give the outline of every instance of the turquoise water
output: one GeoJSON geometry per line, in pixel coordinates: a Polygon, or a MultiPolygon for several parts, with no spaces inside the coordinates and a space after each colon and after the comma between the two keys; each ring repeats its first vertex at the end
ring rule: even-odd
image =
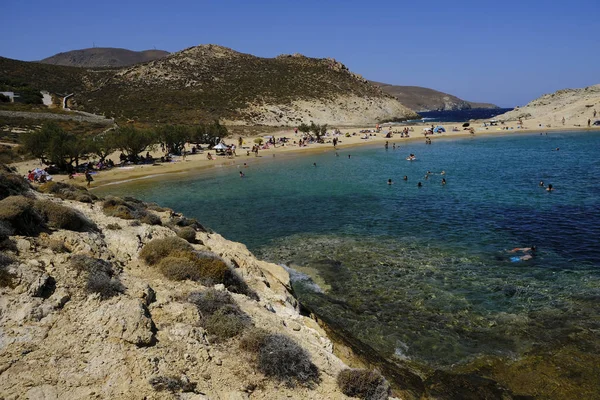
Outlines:
{"type": "Polygon", "coordinates": [[[320,286],[298,273],[294,288],[301,301],[327,321],[370,346],[384,357],[437,368],[451,368],[485,356],[517,357],[535,349],[574,344],[583,351],[600,353],[600,202],[600,132],[556,133],[545,134],[455,139],[435,139],[431,146],[420,142],[402,143],[401,148],[365,147],[305,156],[272,158],[265,152],[262,162],[244,158],[238,163],[249,162],[245,178],[239,178],[239,166],[226,167],[189,177],[106,187],[99,191],[103,194],[130,195],[166,206],[194,217],[231,240],[243,242],[259,256],[310,274],[320,286]],[[511,263],[509,249],[533,245],[539,248],[535,259],[511,263]],[[556,187],[551,194],[537,185],[541,180],[556,187]],[[417,162],[404,160],[409,153],[417,154],[417,162]],[[385,184],[390,177],[394,185],[385,184]]]}

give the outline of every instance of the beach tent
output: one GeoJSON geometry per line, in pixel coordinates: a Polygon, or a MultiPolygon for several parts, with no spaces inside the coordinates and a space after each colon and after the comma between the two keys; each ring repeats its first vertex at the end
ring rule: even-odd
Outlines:
{"type": "Polygon", "coordinates": [[[437,133],[446,132],[445,128],[441,126],[436,126],[433,130],[434,133],[437,133]]]}

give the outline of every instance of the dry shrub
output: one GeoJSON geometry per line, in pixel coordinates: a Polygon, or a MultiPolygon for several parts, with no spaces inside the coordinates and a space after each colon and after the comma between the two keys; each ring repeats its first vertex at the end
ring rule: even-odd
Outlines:
{"type": "Polygon", "coordinates": [[[146,213],[146,214],[142,216],[139,220],[143,223],[151,225],[162,225],[162,223],[160,217],[153,213],[147,212],[146,213]]]}
{"type": "Polygon", "coordinates": [[[72,256],[70,263],[72,267],[77,271],[79,275],[83,274],[86,279],[86,284],[85,288],[88,293],[98,293],[103,301],[104,300],[124,292],[124,287],[116,276],[111,263],[107,261],[80,254],[72,256]]]}
{"type": "Polygon", "coordinates": [[[236,336],[242,333],[246,327],[250,325],[251,321],[247,315],[240,311],[237,305],[227,305],[218,309],[215,313],[204,319],[203,323],[206,330],[211,336],[214,341],[221,342],[236,336]]]}
{"type": "Polygon", "coordinates": [[[33,208],[33,201],[23,196],[9,196],[0,201],[0,222],[7,226],[12,230],[13,234],[24,235],[28,236],[37,234],[43,227],[43,217],[33,208]]]}
{"type": "Polygon", "coordinates": [[[93,223],[77,211],[73,209],[53,202],[49,200],[36,200],[34,203],[34,207],[38,212],[46,220],[49,227],[57,229],[63,229],[80,232],[97,229],[93,223]]]}
{"type": "Polygon", "coordinates": [[[183,227],[190,227],[197,231],[206,232],[206,229],[195,219],[191,219],[186,217],[180,216],[176,216],[171,218],[168,225],[170,226],[183,227]]]}
{"type": "Polygon", "coordinates": [[[87,189],[83,187],[64,183],[51,181],[40,185],[37,190],[40,192],[53,194],[61,199],[74,200],[85,203],[91,203],[95,200],[97,200],[97,196],[87,191],[87,189]]]}
{"type": "Polygon", "coordinates": [[[266,335],[258,356],[258,369],[267,376],[272,377],[286,384],[287,386],[292,387],[298,384],[305,386],[312,386],[320,381],[319,370],[312,362],[309,353],[287,336],[276,334],[266,335]]]}
{"type": "Polygon", "coordinates": [[[157,376],[149,379],[149,382],[153,389],[157,391],[169,391],[174,393],[177,392],[190,392],[195,390],[196,384],[194,383],[188,382],[176,377],[168,376],[157,376]]]}
{"type": "Polygon", "coordinates": [[[194,292],[189,295],[188,301],[196,306],[201,316],[208,316],[213,314],[222,307],[229,306],[235,306],[236,304],[231,295],[225,291],[221,291],[211,288],[201,292],[194,292]]]}
{"type": "Polygon", "coordinates": [[[146,212],[142,203],[138,201],[129,201],[115,197],[108,197],[103,204],[103,211],[105,215],[128,220],[141,218],[145,216],[146,212]]]}
{"type": "Polygon", "coordinates": [[[48,242],[48,246],[53,252],[58,253],[64,253],[69,252],[63,241],[55,239],[50,239],[48,242]]]}
{"type": "Polygon", "coordinates": [[[146,206],[148,210],[150,210],[158,212],[172,212],[173,210],[169,208],[162,207],[158,205],[155,203],[147,203],[146,206]]]}
{"type": "Polygon", "coordinates": [[[356,397],[367,400],[383,400],[387,399],[390,393],[390,386],[383,376],[376,370],[371,371],[364,369],[343,369],[338,375],[337,380],[338,386],[345,395],[352,397],[356,397]]]}
{"type": "Polygon", "coordinates": [[[190,243],[195,243],[196,241],[196,232],[194,228],[188,226],[182,228],[177,231],[177,236],[185,240],[190,243]]]}
{"type": "Polygon", "coordinates": [[[154,239],[147,243],[142,250],[139,255],[148,265],[155,265],[162,259],[177,253],[186,252],[191,252],[193,249],[191,245],[183,239],[176,237],[169,237],[161,239],[154,239]]]}
{"type": "Polygon", "coordinates": [[[31,187],[26,179],[14,173],[10,168],[3,164],[0,164],[0,200],[1,200],[10,196],[14,196],[24,194],[28,192],[31,187]]]}
{"type": "Polygon", "coordinates": [[[212,258],[198,258],[197,262],[200,269],[201,278],[207,285],[214,284],[225,283],[225,277],[231,272],[228,266],[222,261],[218,259],[212,258]]]}
{"type": "Polygon", "coordinates": [[[240,340],[240,348],[253,354],[257,356],[264,342],[269,333],[263,329],[253,327],[246,330],[240,340]]]}
{"type": "Polygon", "coordinates": [[[111,224],[106,225],[106,229],[113,230],[121,230],[122,228],[119,224],[113,223],[109,223],[111,224]]]}
{"type": "Polygon", "coordinates": [[[158,266],[159,271],[166,277],[171,280],[177,281],[186,280],[192,280],[197,281],[201,279],[200,269],[196,261],[189,257],[181,256],[170,256],[163,258],[159,261],[158,266]]]}
{"type": "Polygon", "coordinates": [[[14,263],[15,261],[13,258],[3,253],[0,253],[0,288],[5,287],[14,288],[14,281],[15,275],[9,272],[7,267],[14,263]]]}

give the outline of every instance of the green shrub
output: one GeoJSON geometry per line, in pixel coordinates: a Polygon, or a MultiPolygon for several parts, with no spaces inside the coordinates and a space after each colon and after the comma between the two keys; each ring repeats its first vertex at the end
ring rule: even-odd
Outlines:
{"type": "Polygon", "coordinates": [[[225,282],[225,278],[230,272],[229,267],[222,261],[218,259],[212,258],[198,258],[197,262],[200,270],[201,278],[206,285],[223,283],[225,282]]]}
{"type": "Polygon", "coordinates": [[[83,187],[64,183],[51,181],[40,185],[37,189],[39,192],[52,194],[62,199],[73,200],[85,203],[91,203],[95,200],[97,200],[97,196],[87,191],[87,189],[83,187]]]}
{"type": "Polygon", "coordinates": [[[206,330],[213,338],[213,340],[220,342],[236,336],[242,333],[246,327],[250,325],[250,320],[245,314],[240,311],[237,305],[225,305],[217,310],[215,313],[204,319],[203,323],[206,330]]]}
{"type": "Polygon", "coordinates": [[[149,379],[149,382],[153,389],[157,391],[169,391],[174,393],[177,392],[190,392],[195,390],[197,384],[189,382],[186,382],[176,377],[157,376],[149,379]]]}
{"type": "Polygon", "coordinates": [[[186,252],[191,252],[193,249],[191,245],[183,239],[176,237],[169,237],[161,239],[155,239],[146,244],[139,255],[148,265],[156,265],[161,259],[177,253],[186,252]]]}
{"type": "Polygon", "coordinates": [[[194,228],[188,226],[182,228],[177,231],[177,236],[185,240],[190,243],[195,243],[196,241],[196,232],[194,228]]]}
{"type": "Polygon", "coordinates": [[[43,217],[34,209],[32,200],[21,196],[9,196],[0,201],[0,220],[5,226],[9,226],[15,234],[28,236],[37,234],[43,227],[43,217]]]}
{"type": "Polygon", "coordinates": [[[292,387],[298,384],[310,386],[320,381],[319,370],[311,361],[309,353],[287,336],[276,334],[272,334],[265,337],[258,356],[258,369],[267,376],[272,377],[284,383],[288,386],[292,387]]]}
{"type": "Polygon", "coordinates": [[[371,371],[363,369],[344,369],[338,374],[337,381],[338,386],[345,395],[352,397],[356,397],[367,400],[383,400],[387,399],[390,393],[390,388],[388,383],[382,375],[376,370],[371,371]]]}
{"type": "Polygon", "coordinates": [[[27,181],[22,177],[16,174],[8,167],[3,164],[0,164],[0,200],[1,200],[10,196],[25,194],[31,187],[27,181]]]}
{"type": "Polygon", "coordinates": [[[162,223],[160,217],[153,213],[148,212],[140,218],[140,222],[151,225],[161,225],[162,223]]]}
{"type": "Polygon", "coordinates": [[[65,229],[79,232],[97,229],[94,224],[81,214],[73,209],[56,203],[49,200],[36,200],[34,203],[35,210],[46,220],[49,227],[57,229],[65,229]]]}
{"type": "Polygon", "coordinates": [[[113,223],[111,223],[106,226],[106,229],[113,230],[121,230],[122,228],[119,224],[113,223]]]}

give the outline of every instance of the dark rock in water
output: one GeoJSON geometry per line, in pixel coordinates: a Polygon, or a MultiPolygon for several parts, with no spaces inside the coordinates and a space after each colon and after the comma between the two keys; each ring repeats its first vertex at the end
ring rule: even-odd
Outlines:
{"type": "Polygon", "coordinates": [[[530,398],[521,396],[517,397],[513,396],[510,391],[502,387],[495,381],[471,374],[453,374],[438,370],[425,381],[427,398],[438,400],[454,400],[458,399],[465,400],[500,400],[519,399],[524,400],[530,398]]]}

